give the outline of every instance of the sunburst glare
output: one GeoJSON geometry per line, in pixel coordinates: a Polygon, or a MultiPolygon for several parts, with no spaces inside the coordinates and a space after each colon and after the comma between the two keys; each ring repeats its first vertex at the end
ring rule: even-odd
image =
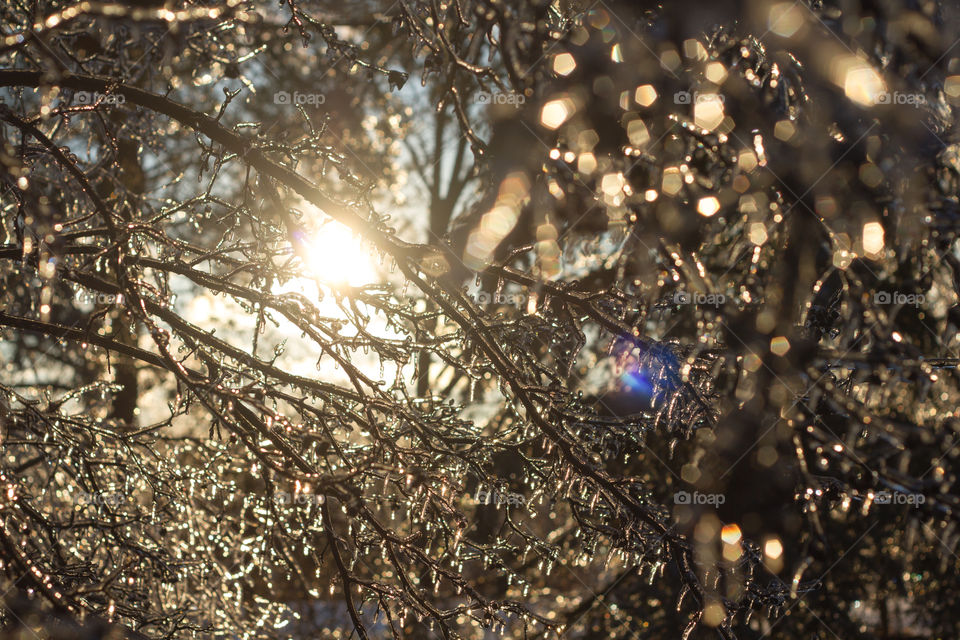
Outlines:
{"type": "Polygon", "coordinates": [[[349,285],[354,287],[371,283],[377,280],[377,273],[368,247],[346,226],[333,220],[327,220],[301,240],[302,244],[300,248],[310,277],[314,278],[318,283],[333,286],[349,285]]]}

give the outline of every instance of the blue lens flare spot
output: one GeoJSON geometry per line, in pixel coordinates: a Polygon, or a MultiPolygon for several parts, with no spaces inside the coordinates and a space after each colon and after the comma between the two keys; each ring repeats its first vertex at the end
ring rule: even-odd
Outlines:
{"type": "Polygon", "coordinates": [[[679,365],[676,356],[665,349],[656,360],[652,360],[631,366],[619,378],[622,388],[639,399],[643,399],[651,402],[658,397],[662,397],[665,392],[673,391],[678,387],[679,365]]]}
{"type": "Polygon", "coordinates": [[[653,396],[653,385],[648,376],[642,371],[637,369],[624,373],[621,377],[621,381],[630,392],[647,397],[653,396]]]}

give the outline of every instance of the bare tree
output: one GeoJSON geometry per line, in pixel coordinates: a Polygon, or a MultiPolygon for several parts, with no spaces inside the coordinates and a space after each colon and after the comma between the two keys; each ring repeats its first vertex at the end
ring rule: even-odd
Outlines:
{"type": "Polygon", "coordinates": [[[738,3],[503,2],[498,0],[229,2],[11,3],[2,7],[0,197],[0,424],[0,591],[4,597],[3,633],[41,632],[52,637],[542,637],[952,637],[958,632],[957,551],[958,324],[960,155],[954,127],[960,90],[955,9],[932,2],[738,3]]]}

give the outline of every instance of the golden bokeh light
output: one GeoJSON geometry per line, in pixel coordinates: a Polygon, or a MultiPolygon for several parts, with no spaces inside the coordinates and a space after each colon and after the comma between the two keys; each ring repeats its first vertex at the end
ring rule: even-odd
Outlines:
{"type": "Polygon", "coordinates": [[[656,89],[651,84],[646,84],[637,87],[634,96],[636,103],[644,107],[648,107],[654,103],[658,96],[656,89]]]}
{"type": "Polygon", "coordinates": [[[722,96],[715,94],[698,94],[696,97],[696,103],[694,107],[694,121],[697,126],[708,131],[712,131],[718,127],[724,120],[724,105],[722,96]]]}
{"type": "Polygon", "coordinates": [[[772,5],[768,14],[768,27],[771,32],[785,38],[789,38],[795,35],[804,25],[806,16],[805,11],[798,3],[792,2],[783,2],[772,5]]]}
{"type": "Polygon", "coordinates": [[[767,557],[775,560],[780,558],[783,553],[783,547],[781,541],[776,538],[769,538],[764,545],[764,553],[767,557]]]}
{"type": "Polygon", "coordinates": [[[559,75],[566,76],[575,70],[577,65],[574,57],[569,53],[561,53],[556,56],[553,61],[553,71],[559,75]]]}
{"type": "Polygon", "coordinates": [[[501,183],[496,202],[492,209],[482,216],[479,226],[470,233],[464,255],[464,262],[470,269],[480,269],[487,265],[495,250],[502,240],[507,236],[517,223],[522,205],[529,197],[530,184],[526,174],[517,172],[510,174],[501,183]]]}
{"type": "Polygon", "coordinates": [[[709,197],[704,197],[699,200],[697,208],[698,212],[705,217],[710,217],[716,214],[720,208],[720,204],[718,198],[714,196],[707,196],[709,197]]]}
{"type": "Polygon", "coordinates": [[[727,544],[736,544],[742,539],[742,533],[738,525],[734,523],[735,524],[724,525],[721,531],[721,540],[727,544]]]}
{"type": "Polygon", "coordinates": [[[885,244],[885,235],[883,227],[879,222],[871,222],[864,225],[862,235],[862,242],[865,254],[871,258],[876,258],[881,255],[885,244]]]}
{"type": "Polygon", "coordinates": [[[548,102],[542,107],[540,119],[543,125],[550,129],[558,129],[574,113],[576,109],[572,100],[568,98],[560,98],[548,102]]]}
{"type": "Polygon", "coordinates": [[[882,96],[886,91],[887,87],[882,77],[868,62],[851,54],[841,56],[833,60],[831,64],[831,76],[836,84],[842,87],[848,99],[863,106],[872,106],[880,102],[882,96]]]}

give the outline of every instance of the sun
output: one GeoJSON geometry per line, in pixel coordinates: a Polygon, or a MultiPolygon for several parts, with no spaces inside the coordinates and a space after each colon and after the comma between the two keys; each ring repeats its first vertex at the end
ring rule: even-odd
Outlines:
{"type": "Polygon", "coordinates": [[[375,282],[378,275],[371,259],[370,249],[347,227],[337,221],[329,220],[320,225],[304,240],[305,264],[311,276],[321,283],[333,286],[349,285],[354,287],[375,282]]]}

